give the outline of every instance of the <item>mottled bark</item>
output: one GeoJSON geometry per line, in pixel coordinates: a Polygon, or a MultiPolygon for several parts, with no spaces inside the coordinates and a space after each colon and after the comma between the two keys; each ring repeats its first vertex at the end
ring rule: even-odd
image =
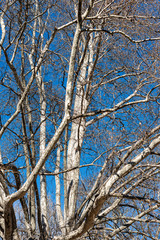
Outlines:
{"type": "MultiPolygon", "coordinates": [[[[8,195],[9,195],[8,187],[7,186],[4,177],[5,172],[2,170],[0,172],[0,236],[1,236],[3,240],[20,240],[18,233],[17,224],[15,216],[15,213],[12,205],[8,206],[5,201],[5,197],[8,195]]],[[[2,160],[1,149],[0,150],[0,163],[3,164],[2,160]]]]}

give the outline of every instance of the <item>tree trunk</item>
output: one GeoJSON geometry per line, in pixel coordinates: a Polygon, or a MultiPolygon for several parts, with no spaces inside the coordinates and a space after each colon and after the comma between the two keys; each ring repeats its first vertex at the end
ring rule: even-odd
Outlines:
{"type": "MultiPolygon", "coordinates": [[[[85,129],[85,119],[83,118],[79,118],[77,119],[76,119],[72,122],[72,126],[70,138],[68,146],[67,163],[67,168],[70,169],[76,167],[78,168],[74,170],[67,173],[67,199],[68,205],[67,207],[68,211],[66,215],[67,215],[67,220],[68,230],[66,231],[70,231],[74,225],[74,214],[75,216],[77,198],[79,179],[79,168],[81,151],[85,129]]],[[[83,63],[82,66],[80,74],[80,78],[77,83],[77,90],[75,99],[74,112],[74,116],[76,116],[82,114],[86,111],[87,107],[87,101],[84,94],[84,86],[83,84],[85,79],[87,66],[88,64],[88,56],[86,55],[83,63]]]]}
{"type": "Polygon", "coordinates": [[[17,225],[16,220],[15,214],[14,211],[13,206],[8,206],[7,204],[4,208],[4,218],[5,224],[4,239],[2,240],[20,240],[18,233],[17,225]]]}
{"type": "MultiPolygon", "coordinates": [[[[3,240],[20,240],[19,236],[18,235],[17,225],[14,210],[12,204],[11,206],[5,205],[4,198],[8,195],[9,195],[8,187],[7,186],[5,180],[3,176],[4,173],[3,170],[0,170],[0,238],[1,236],[3,240]]],[[[1,148],[0,151],[0,164],[2,164],[1,148]]]]}
{"type": "MultiPolygon", "coordinates": [[[[46,100],[44,84],[41,75],[41,68],[38,72],[37,77],[37,84],[39,89],[40,101],[41,114],[40,127],[40,156],[41,158],[45,151],[46,139],[46,100]]],[[[42,174],[41,176],[40,174],[40,186],[41,196],[40,200],[41,206],[41,214],[42,228],[44,235],[44,239],[47,239],[47,237],[49,234],[49,229],[47,215],[47,201],[46,182],[46,176],[42,174]]],[[[45,164],[42,168],[42,173],[45,172],[45,164]]]]}

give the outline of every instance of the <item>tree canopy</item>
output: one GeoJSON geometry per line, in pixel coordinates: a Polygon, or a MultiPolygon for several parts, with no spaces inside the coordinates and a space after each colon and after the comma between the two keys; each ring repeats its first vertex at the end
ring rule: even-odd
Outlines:
{"type": "Polygon", "coordinates": [[[160,214],[159,210],[160,202],[160,166],[159,162],[160,130],[159,110],[160,100],[160,60],[159,56],[160,48],[160,25],[158,0],[60,0],[7,0],[0,2],[0,23],[1,27],[0,44],[0,98],[1,104],[0,115],[0,237],[5,240],[34,239],[44,240],[101,239],[153,239],[158,240],[160,236],[160,214]]]}

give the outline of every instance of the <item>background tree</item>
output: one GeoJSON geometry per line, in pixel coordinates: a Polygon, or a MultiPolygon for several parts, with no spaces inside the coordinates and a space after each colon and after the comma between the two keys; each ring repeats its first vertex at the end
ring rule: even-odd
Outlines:
{"type": "Polygon", "coordinates": [[[92,0],[66,1],[25,1],[7,1],[1,3],[1,38],[0,42],[1,52],[1,99],[0,126],[1,147],[0,162],[1,167],[0,178],[0,236],[5,240],[34,238],[43,239],[126,239],[158,239],[160,234],[159,203],[159,146],[160,142],[159,107],[159,22],[158,1],[96,1],[92,0]],[[18,202],[21,210],[19,215],[16,203],[18,202]]]}

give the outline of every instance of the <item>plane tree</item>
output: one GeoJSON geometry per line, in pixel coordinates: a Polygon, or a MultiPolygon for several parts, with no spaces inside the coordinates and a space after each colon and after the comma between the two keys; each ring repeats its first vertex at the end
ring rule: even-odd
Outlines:
{"type": "Polygon", "coordinates": [[[0,89],[1,93],[0,132],[1,143],[0,164],[1,168],[0,173],[0,236],[5,240],[31,238],[60,240],[65,239],[120,239],[140,237],[146,239],[159,239],[160,223],[158,208],[160,204],[159,195],[159,146],[160,142],[159,107],[159,24],[158,1],[107,1],[101,0],[75,1],[24,1],[7,1],[1,3],[1,37],[0,41],[1,55],[1,76],[0,89]],[[22,214],[22,219],[18,218],[17,203],[19,204],[22,214]]]}

